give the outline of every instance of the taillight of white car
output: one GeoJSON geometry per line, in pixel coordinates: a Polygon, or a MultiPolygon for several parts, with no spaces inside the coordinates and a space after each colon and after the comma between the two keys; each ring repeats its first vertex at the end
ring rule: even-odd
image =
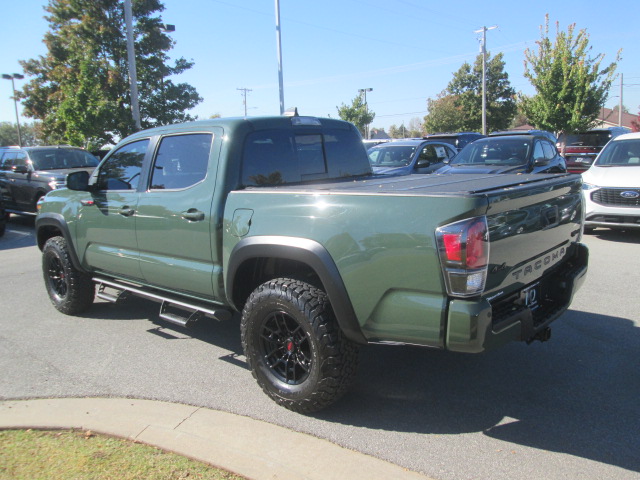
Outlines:
{"type": "Polygon", "coordinates": [[[436,229],[436,236],[443,274],[447,291],[450,296],[466,298],[481,295],[484,290],[487,276],[489,259],[489,236],[486,216],[481,216],[449,224],[436,229]]]}

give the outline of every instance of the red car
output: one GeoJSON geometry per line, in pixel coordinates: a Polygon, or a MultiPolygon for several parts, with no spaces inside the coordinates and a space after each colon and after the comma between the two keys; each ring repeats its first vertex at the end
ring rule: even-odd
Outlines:
{"type": "Polygon", "coordinates": [[[573,173],[581,173],[587,170],[592,164],[598,154],[609,141],[619,135],[631,132],[627,127],[610,127],[608,128],[599,128],[586,131],[569,134],[560,134],[556,145],[560,153],[565,159],[568,172],[573,173]]]}

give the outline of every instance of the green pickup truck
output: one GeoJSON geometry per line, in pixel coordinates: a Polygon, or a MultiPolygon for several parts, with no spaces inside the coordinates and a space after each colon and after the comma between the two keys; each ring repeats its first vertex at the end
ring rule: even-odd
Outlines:
{"type": "Polygon", "coordinates": [[[161,319],[183,326],[206,319],[229,320],[239,311],[242,344],[250,370],[265,393],[282,406],[301,413],[314,412],[335,402],[347,390],[355,375],[359,346],[371,343],[408,344],[476,354],[513,341],[548,340],[550,324],[566,310],[587,272],[588,249],[581,243],[584,211],[579,175],[410,175],[402,177],[374,176],[357,129],[345,121],[298,116],[241,119],[217,119],[156,128],[134,134],[120,142],[90,175],[81,171],[67,176],[67,188],[53,191],[40,201],[36,229],[46,288],[55,308],[72,316],[88,309],[96,297],[115,302],[125,293],[157,300],[161,319]]]}

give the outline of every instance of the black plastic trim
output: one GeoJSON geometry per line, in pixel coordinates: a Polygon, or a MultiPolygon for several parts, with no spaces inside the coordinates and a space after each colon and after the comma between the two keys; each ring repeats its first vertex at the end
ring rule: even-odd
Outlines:
{"type": "Polygon", "coordinates": [[[358,322],[346,288],[338,270],[332,258],[326,249],[316,241],[302,238],[274,236],[256,236],[242,239],[234,248],[230,256],[227,269],[225,286],[227,298],[232,301],[234,297],[232,292],[236,274],[243,263],[248,260],[256,258],[278,258],[298,261],[307,265],[314,270],[320,279],[328,296],[340,327],[347,338],[355,342],[363,344],[367,342],[358,322]]]}
{"type": "Polygon", "coordinates": [[[65,238],[71,259],[74,267],[83,272],[87,272],[80,262],[75,249],[69,229],[63,215],[56,213],[41,213],[36,217],[35,224],[36,235],[38,248],[42,250],[46,241],[46,238],[41,238],[41,230],[45,227],[53,227],[61,231],[63,237],[65,238]]]}

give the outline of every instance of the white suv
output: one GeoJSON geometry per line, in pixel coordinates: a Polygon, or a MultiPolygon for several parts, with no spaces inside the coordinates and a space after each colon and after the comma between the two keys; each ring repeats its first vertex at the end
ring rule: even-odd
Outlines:
{"type": "Polygon", "coordinates": [[[597,227],[620,229],[640,229],[640,133],[622,134],[609,141],[590,168],[582,174],[583,178],[583,189],[586,205],[585,231],[590,231],[597,227]]]}

